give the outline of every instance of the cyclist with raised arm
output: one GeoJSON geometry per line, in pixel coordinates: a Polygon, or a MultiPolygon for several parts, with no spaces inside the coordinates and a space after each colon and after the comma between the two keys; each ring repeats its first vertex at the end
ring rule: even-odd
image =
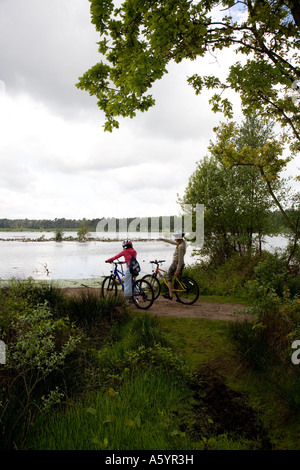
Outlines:
{"type": "Polygon", "coordinates": [[[133,255],[136,259],[137,253],[133,248],[132,243],[129,239],[123,241],[122,245],[123,249],[120,253],[106,260],[105,262],[108,263],[120,258],[123,256],[125,258],[125,262],[127,267],[127,269],[125,273],[124,286],[124,297],[129,301],[133,300],[132,299],[132,275],[129,268],[131,258],[132,258],[133,255]]]}
{"type": "Polygon", "coordinates": [[[186,251],[186,243],[184,239],[185,232],[178,231],[173,234],[175,240],[171,240],[163,238],[159,238],[159,240],[164,241],[171,244],[176,245],[175,251],[173,255],[173,259],[167,273],[167,278],[169,293],[167,294],[163,294],[163,298],[164,297],[169,300],[172,300],[173,296],[172,287],[172,279],[174,275],[181,276],[184,265],[184,258],[186,251]]]}

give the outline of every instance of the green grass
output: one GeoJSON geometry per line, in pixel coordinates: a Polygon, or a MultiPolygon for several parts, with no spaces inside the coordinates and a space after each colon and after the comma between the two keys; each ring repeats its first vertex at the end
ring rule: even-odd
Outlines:
{"type": "Polygon", "coordinates": [[[205,319],[165,317],[160,317],[159,322],[167,338],[172,344],[176,345],[177,350],[184,355],[186,361],[192,369],[199,365],[211,363],[220,363],[220,360],[225,365],[236,352],[234,347],[228,343],[228,339],[226,331],[226,323],[221,321],[214,321],[205,319]]]}
{"type": "Polygon", "coordinates": [[[225,351],[225,330],[222,324],[214,329],[214,322],[206,321],[175,319],[161,319],[138,313],[132,315],[127,324],[123,324],[118,336],[109,344],[99,352],[99,371],[100,381],[98,390],[61,411],[50,417],[42,417],[31,437],[29,448],[45,450],[160,450],[245,449],[256,444],[240,437],[224,433],[211,437],[205,427],[214,426],[213,422],[205,408],[194,395],[194,390],[191,385],[192,375],[191,371],[201,364],[205,364],[218,358],[221,350],[225,351]],[[196,352],[200,330],[203,342],[201,348],[206,349],[208,343],[212,343],[210,351],[215,351],[214,356],[209,355],[203,357],[196,352]],[[190,357],[192,361],[185,361],[185,355],[190,357]],[[190,345],[191,336],[195,341],[190,345]],[[162,344],[156,342],[163,339],[162,344]]]}
{"type": "Polygon", "coordinates": [[[247,301],[245,298],[234,295],[216,295],[210,294],[212,295],[200,295],[198,301],[207,302],[228,303],[235,303],[243,305],[247,305],[247,301]]]}
{"type": "Polygon", "coordinates": [[[130,315],[128,321],[122,324],[120,329],[111,336],[111,342],[99,351],[99,380],[98,389],[50,416],[42,416],[28,442],[28,448],[58,450],[192,450],[210,449],[215,450],[250,450],[260,448],[264,437],[243,436],[240,431],[215,432],[220,426],[217,417],[210,415],[217,406],[232,406],[231,415],[240,401],[255,423],[261,422],[270,442],[274,449],[299,449],[300,428],[297,419],[288,419],[287,409],[279,391],[263,372],[255,373],[247,368],[237,350],[228,338],[228,326],[225,322],[202,319],[155,317],[138,312],[130,315]],[[217,385],[233,401],[228,405],[221,393],[211,409],[206,408],[206,401],[202,402],[206,395],[205,387],[218,390],[217,385]],[[199,371],[200,382],[193,388],[193,373],[199,371]]]}
{"type": "Polygon", "coordinates": [[[63,415],[59,413],[53,418],[45,423],[35,441],[34,448],[52,450],[124,450],[133,449],[137,450],[198,449],[202,447],[201,443],[193,444],[178,427],[173,415],[180,405],[183,406],[187,398],[186,390],[172,374],[167,374],[150,369],[145,372],[139,372],[121,387],[116,389],[110,388],[80,403],[63,415]]]}
{"type": "Polygon", "coordinates": [[[247,396],[247,402],[259,415],[267,430],[274,449],[283,450],[300,450],[299,393],[299,381],[300,365],[299,370],[294,367],[292,374],[287,372],[285,366],[275,369],[257,371],[250,368],[237,347],[230,341],[228,332],[231,325],[225,322],[202,319],[189,319],[160,317],[159,322],[162,329],[169,341],[173,343],[182,354],[187,362],[194,371],[206,365],[211,370],[216,371],[223,376],[226,383],[232,390],[238,391],[247,396]]]}
{"type": "MultiPolygon", "coordinates": [[[[147,313],[125,309],[122,298],[111,303],[93,296],[83,296],[78,299],[67,299],[51,289],[36,290],[30,282],[26,288],[11,284],[11,297],[6,297],[8,291],[3,290],[3,300],[7,300],[6,308],[2,302],[3,318],[3,327],[8,328],[9,309],[18,309],[22,315],[24,305],[31,309],[31,299],[40,303],[44,295],[53,310],[56,324],[64,329],[59,329],[58,346],[65,337],[66,327],[59,319],[67,315],[74,328],[84,330],[85,338],[73,366],[68,362],[52,378],[51,389],[55,389],[58,376],[65,380],[66,390],[74,391],[56,405],[45,411],[31,424],[25,448],[41,450],[198,450],[202,449],[227,450],[267,448],[271,444],[276,449],[300,449],[299,402],[297,392],[299,385],[296,368],[293,376],[288,377],[284,368],[272,371],[273,375],[264,370],[254,371],[245,360],[240,347],[231,341],[229,323],[205,319],[165,317],[156,317],[147,313]],[[76,387],[77,376],[81,380],[76,387]]],[[[223,299],[215,296],[214,301],[223,299]]]]}
{"type": "Polygon", "coordinates": [[[199,381],[194,378],[192,371],[203,365],[212,369],[217,368],[225,355],[226,360],[233,351],[226,342],[226,327],[220,322],[192,319],[159,318],[137,313],[131,315],[129,320],[106,346],[99,351],[99,389],[51,416],[42,416],[29,440],[28,448],[56,450],[160,450],[245,449],[257,446],[256,438],[247,439],[230,432],[213,433],[219,424],[211,417],[211,413],[202,399],[205,394],[199,381]]]}

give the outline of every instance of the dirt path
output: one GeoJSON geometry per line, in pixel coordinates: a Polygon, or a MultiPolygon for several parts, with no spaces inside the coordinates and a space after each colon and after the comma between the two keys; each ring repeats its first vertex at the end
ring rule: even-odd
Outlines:
{"type": "MultiPolygon", "coordinates": [[[[239,321],[245,319],[250,316],[242,313],[234,313],[237,312],[243,312],[243,305],[231,303],[205,302],[199,301],[192,305],[184,305],[176,302],[175,297],[172,301],[159,297],[146,312],[158,316],[178,317],[193,318],[205,318],[214,320],[233,321],[239,321]]],[[[65,288],[61,290],[69,295],[75,296],[79,296],[85,293],[93,293],[96,295],[100,295],[100,290],[93,288],[65,288]]]]}
{"type": "Polygon", "coordinates": [[[238,314],[234,312],[240,311],[242,312],[244,307],[238,304],[197,301],[195,304],[189,305],[185,305],[181,304],[174,299],[171,301],[159,297],[154,303],[148,311],[152,314],[159,316],[163,316],[193,318],[205,318],[214,320],[235,321],[244,319],[247,316],[242,313],[238,314]]]}

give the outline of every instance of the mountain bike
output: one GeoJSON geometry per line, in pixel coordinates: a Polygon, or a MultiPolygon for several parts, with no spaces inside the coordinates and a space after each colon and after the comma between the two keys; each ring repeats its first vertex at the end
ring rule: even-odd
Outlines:
{"type": "MultiPolygon", "coordinates": [[[[124,262],[114,261],[110,264],[115,266],[111,268],[111,274],[105,277],[102,283],[101,292],[103,297],[113,296],[117,296],[119,291],[124,289],[124,275],[123,266],[124,262]],[[117,268],[119,264],[121,266],[121,270],[117,268]]],[[[152,288],[150,284],[147,280],[142,279],[136,280],[133,276],[132,281],[132,286],[133,302],[137,308],[142,309],[146,309],[150,308],[154,301],[154,293],[152,288]]]]}
{"type": "MultiPolygon", "coordinates": [[[[195,280],[188,276],[181,276],[179,277],[175,275],[172,281],[172,289],[178,301],[184,304],[190,305],[194,303],[198,300],[199,294],[199,286],[195,280]]],[[[149,282],[153,290],[154,294],[154,300],[156,300],[160,294],[162,287],[162,283],[168,287],[168,285],[166,277],[167,271],[161,268],[160,265],[166,260],[155,260],[149,262],[157,267],[153,269],[152,274],[145,275],[142,279],[149,282]]]]}

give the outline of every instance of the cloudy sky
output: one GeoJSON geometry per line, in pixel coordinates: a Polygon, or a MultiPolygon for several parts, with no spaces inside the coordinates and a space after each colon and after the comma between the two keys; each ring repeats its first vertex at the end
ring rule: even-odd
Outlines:
{"type": "MultiPolygon", "coordinates": [[[[223,118],[211,111],[207,96],[197,96],[185,80],[194,73],[213,73],[224,75],[228,64],[237,58],[223,51],[217,62],[213,57],[170,67],[169,74],[153,86],[152,92],[156,100],[156,106],[146,113],[140,114],[133,120],[128,119],[120,121],[120,129],[108,133],[103,131],[104,117],[96,104],[96,99],[75,87],[78,77],[99,60],[96,41],[100,40],[90,19],[90,4],[88,0],[0,0],[0,197],[0,218],[64,218],[133,217],[178,214],[177,194],[182,196],[196,164],[207,152],[207,147],[214,134],[212,130],[223,118]]],[[[235,97],[237,120],[240,116],[237,96],[235,97]]]]}

